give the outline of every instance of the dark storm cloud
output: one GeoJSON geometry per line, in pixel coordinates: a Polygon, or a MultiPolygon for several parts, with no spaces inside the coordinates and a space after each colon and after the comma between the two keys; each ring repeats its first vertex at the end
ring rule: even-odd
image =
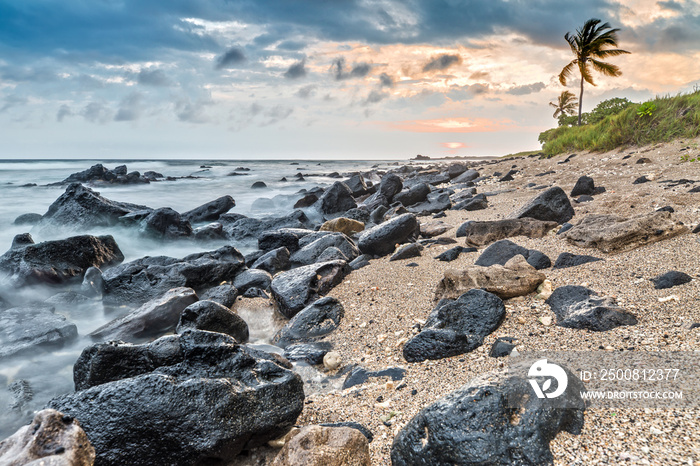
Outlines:
{"type": "Polygon", "coordinates": [[[379,77],[380,81],[380,87],[388,87],[390,88],[394,86],[394,79],[386,73],[382,73],[379,77]]]}
{"type": "Polygon", "coordinates": [[[151,86],[163,87],[173,85],[170,81],[163,70],[159,69],[143,69],[138,73],[137,78],[137,82],[142,85],[151,86]]]}
{"type": "Polygon", "coordinates": [[[364,62],[356,63],[350,68],[346,66],[346,61],[342,56],[334,60],[330,68],[330,73],[334,76],[336,80],[342,80],[352,78],[358,78],[365,77],[371,70],[371,65],[364,62]]]}
{"type": "Polygon", "coordinates": [[[297,79],[306,76],[305,62],[306,61],[302,60],[291,65],[284,74],[284,77],[290,79],[297,79]]]}
{"type": "Polygon", "coordinates": [[[460,56],[456,54],[444,54],[431,58],[431,60],[424,65],[422,69],[425,72],[435,71],[439,71],[444,70],[456,64],[460,64],[462,60],[460,56]]]}
{"type": "Polygon", "coordinates": [[[217,59],[216,69],[232,68],[237,66],[242,63],[246,61],[246,57],[243,50],[239,47],[235,46],[226,51],[226,52],[217,59]]]}
{"type": "Polygon", "coordinates": [[[700,15],[684,14],[665,18],[658,18],[651,23],[626,32],[627,36],[645,48],[652,51],[669,51],[680,53],[695,51],[700,49],[700,15]]]}
{"type": "Polygon", "coordinates": [[[510,89],[505,93],[513,95],[526,95],[539,92],[545,88],[545,83],[540,82],[519,86],[510,89]]]}

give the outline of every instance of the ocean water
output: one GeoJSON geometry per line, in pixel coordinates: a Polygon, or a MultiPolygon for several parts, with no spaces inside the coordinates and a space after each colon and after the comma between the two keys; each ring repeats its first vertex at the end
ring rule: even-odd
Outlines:
{"type": "MultiPolygon", "coordinates": [[[[179,212],[184,212],[224,195],[231,195],[237,203],[231,211],[251,217],[278,216],[291,212],[300,190],[329,185],[338,180],[327,175],[337,172],[345,178],[352,172],[365,172],[374,167],[383,171],[397,163],[386,161],[262,161],[176,160],[131,161],[127,160],[46,160],[40,161],[0,160],[0,253],[9,249],[15,234],[30,232],[36,242],[63,238],[78,234],[112,234],[128,261],[145,256],[166,255],[179,258],[194,252],[216,249],[222,244],[203,244],[188,240],[172,241],[157,241],[145,239],[129,229],[118,227],[76,231],[69,227],[37,231],[28,226],[13,225],[14,219],[21,214],[32,213],[44,214],[48,208],[65,190],[65,186],[48,186],[100,162],[110,169],[125,163],[130,171],[156,171],[166,176],[190,178],[131,185],[115,185],[90,187],[109,199],[154,207],[170,207],[179,212]],[[250,169],[241,176],[228,176],[239,167],[250,169]],[[250,189],[255,181],[264,181],[268,188],[250,189]],[[306,181],[297,181],[296,173],[302,173],[306,181]],[[271,201],[260,202],[261,197],[271,201]],[[285,176],[289,182],[280,181],[285,176]]],[[[84,347],[92,343],[86,335],[118,316],[104,309],[98,300],[79,305],[58,305],[55,312],[63,315],[78,327],[79,337],[73,344],[60,348],[41,349],[9,359],[0,359],[0,439],[10,435],[33,418],[33,411],[40,410],[53,396],[73,391],[72,366],[84,347]]],[[[264,348],[280,324],[270,308],[263,312],[243,309],[239,311],[251,328],[251,342],[264,348]]],[[[49,287],[34,287],[29,290],[8,289],[0,287],[0,296],[12,296],[13,300],[41,301],[63,290],[49,287]]],[[[233,244],[245,253],[254,249],[255,244],[233,244]]]]}

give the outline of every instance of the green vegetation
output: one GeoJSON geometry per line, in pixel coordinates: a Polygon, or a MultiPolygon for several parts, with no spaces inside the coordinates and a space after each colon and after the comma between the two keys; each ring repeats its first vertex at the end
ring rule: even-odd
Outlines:
{"type": "MultiPolygon", "coordinates": [[[[615,115],[619,113],[630,106],[635,105],[634,103],[625,98],[614,98],[602,101],[590,112],[584,113],[581,116],[581,120],[582,124],[595,124],[603,120],[609,116],[615,115]]],[[[577,116],[564,116],[560,115],[558,121],[559,126],[572,126],[577,124],[577,116]]]]}
{"type": "Polygon", "coordinates": [[[618,67],[612,64],[601,61],[601,59],[631,53],[617,48],[617,33],[620,29],[612,29],[608,22],[601,24],[601,20],[593,18],[588,20],[581,29],[577,29],[575,35],[567,32],[564,37],[568,43],[575,58],[563,68],[559,75],[559,80],[562,85],[566,86],[568,78],[572,77],[574,68],[578,68],[581,77],[580,88],[578,118],[578,125],[582,125],[582,109],[584,86],[584,81],[595,86],[592,75],[592,69],[606,76],[616,77],[622,74],[618,67]]]}
{"type": "Polygon", "coordinates": [[[543,151],[548,157],[565,152],[582,150],[605,151],[628,145],[643,145],[660,142],[665,142],[678,138],[694,138],[700,136],[700,90],[692,93],[658,97],[643,104],[625,104],[621,110],[615,113],[612,109],[619,107],[606,104],[606,110],[601,108],[600,114],[607,113],[601,120],[581,126],[562,126],[540,133],[539,140],[543,145],[543,151]]]}

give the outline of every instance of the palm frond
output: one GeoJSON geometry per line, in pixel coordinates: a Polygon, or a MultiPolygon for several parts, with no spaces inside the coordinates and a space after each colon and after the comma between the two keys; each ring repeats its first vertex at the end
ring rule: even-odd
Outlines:
{"type": "Polygon", "coordinates": [[[587,63],[591,60],[589,59],[588,61],[584,62],[579,62],[579,69],[582,79],[587,82],[594,86],[596,86],[596,85],[593,80],[593,77],[590,71],[590,69],[587,63]]]}
{"type": "Polygon", "coordinates": [[[591,64],[595,70],[606,76],[616,77],[622,74],[618,66],[593,59],[590,59],[591,64]]]}
{"type": "Polygon", "coordinates": [[[574,60],[573,60],[563,68],[559,75],[559,80],[562,85],[566,86],[567,79],[572,75],[574,67],[577,65],[578,60],[576,59],[574,60]]]}

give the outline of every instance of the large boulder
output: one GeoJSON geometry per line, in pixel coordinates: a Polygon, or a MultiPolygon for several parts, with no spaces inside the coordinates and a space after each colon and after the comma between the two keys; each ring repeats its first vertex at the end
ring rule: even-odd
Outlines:
{"type": "Polygon", "coordinates": [[[120,340],[132,342],[160,336],[168,332],[175,330],[183,310],[199,299],[193,289],[185,287],[179,287],[168,291],[162,296],[146,303],[137,309],[98,328],[89,335],[94,339],[102,341],[113,340],[120,340]]]}
{"type": "Polygon", "coordinates": [[[689,230],[682,222],[674,220],[671,213],[667,211],[656,211],[651,213],[625,218],[613,215],[601,214],[588,215],[577,224],[566,232],[564,236],[571,244],[585,248],[596,248],[607,253],[616,253],[628,251],[642,246],[687,233],[689,230]]]}
{"type": "Polygon", "coordinates": [[[420,203],[426,200],[427,196],[430,194],[431,190],[429,185],[425,183],[420,183],[413,186],[409,189],[401,192],[395,195],[393,200],[397,202],[401,202],[405,206],[409,206],[420,203]]]}
{"type": "Polygon", "coordinates": [[[192,210],[186,212],[182,214],[182,218],[190,223],[207,222],[217,221],[221,215],[226,213],[236,205],[234,200],[230,195],[226,195],[202,205],[192,210]]]}
{"type": "Polygon", "coordinates": [[[403,350],[404,358],[409,362],[418,362],[428,359],[439,359],[469,352],[481,345],[485,336],[489,335],[498,328],[505,318],[506,312],[502,300],[495,295],[479,289],[471,289],[454,300],[448,299],[441,300],[429,316],[422,331],[406,343],[403,350]]]}
{"type": "Polygon", "coordinates": [[[469,169],[464,172],[451,180],[451,183],[455,184],[468,183],[473,181],[480,177],[479,172],[473,169],[469,169]]]}
{"type": "Polygon", "coordinates": [[[585,404],[579,393],[586,390],[577,377],[567,371],[569,389],[557,399],[556,407],[550,398],[539,398],[534,395],[525,366],[516,372],[511,367],[504,371],[487,373],[423,409],[403,427],[394,440],[391,450],[391,459],[394,466],[432,465],[553,465],[553,457],[548,444],[562,431],[579,435],[583,427],[585,404]]]}
{"type": "Polygon", "coordinates": [[[67,187],[66,191],[50,206],[36,227],[41,230],[58,226],[71,229],[82,230],[89,228],[111,226],[115,225],[119,222],[119,218],[129,213],[137,211],[150,210],[148,207],[109,200],[101,196],[99,192],[94,191],[78,183],[73,183],[67,187]]]}
{"type": "Polygon", "coordinates": [[[273,461],[272,466],[371,466],[368,439],[357,429],[349,427],[327,427],[316,425],[310,425],[292,433],[283,447],[273,461]]]}
{"type": "Polygon", "coordinates": [[[244,343],[248,341],[249,335],[249,329],[247,324],[238,314],[227,307],[213,301],[207,301],[201,300],[186,307],[182,312],[176,328],[177,333],[181,333],[188,329],[195,330],[204,330],[226,334],[232,337],[239,343],[244,343]]]}
{"type": "Polygon", "coordinates": [[[386,173],[381,179],[378,192],[385,198],[391,202],[396,194],[400,193],[403,188],[403,183],[401,179],[398,175],[391,173],[386,173]]]}
{"type": "Polygon", "coordinates": [[[189,222],[183,219],[179,213],[168,207],[163,207],[155,210],[149,213],[140,222],[140,231],[146,235],[159,239],[174,239],[193,236],[193,230],[189,222]]]}
{"type": "Polygon", "coordinates": [[[279,247],[263,254],[252,264],[251,268],[263,270],[273,275],[279,271],[288,269],[291,265],[290,258],[290,251],[285,247],[279,247]]]}
{"type": "Polygon", "coordinates": [[[344,314],[344,309],[341,303],[337,299],[330,297],[324,297],[314,302],[300,311],[281,329],[277,333],[272,339],[272,343],[284,348],[293,343],[308,342],[314,341],[327,335],[333,331],[339,326],[344,314]]]}
{"type": "Polygon", "coordinates": [[[599,258],[587,255],[577,255],[570,253],[566,252],[562,252],[556,259],[554,264],[553,269],[559,269],[579,266],[587,263],[599,261],[603,261],[604,259],[599,258]]]}
{"type": "Polygon", "coordinates": [[[30,465],[37,466],[93,466],[95,459],[95,452],[80,424],[76,419],[51,409],[45,409],[35,414],[31,423],[19,429],[16,433],[0,442],[0,464],[10,466],[30,465]]]}
{"type": "Polygon", "coordinates": [[[62,240],[49,241],[37,244],[30,244],[10,250],[0,257],[0,273],[6,274],[14,287],[36,284],[59,284],[73,280],[80,280],[88,268],[93,267],[104,268],[121,263],[124,257],[116,242],[112,236],[92,236],[87,235],[73,237],[62,240]]]}
{"type": "Polygon", "coordinates": [[[567,285],[555,289],[552,294],[546,301],[556,316],[558,326],[577,329],[586,329],[596,331],[606,331],[619,326],[634,325],[638,323],[636,317],[618,306],[614,299],[609,297],[600,297],[596,292],[582,286],[567,285]]]}
{"type": "Polygon", "coordinates": [[[327,189],[324,192],[318,201],[318,209],[324,214],[332,214],[347,211],[358,206],[357,205],[354,199],[352,190],[343,182],[337,181],[327,189]]]}
{"type": "Polygon", "coordinates": [[[19,353],[36,350],[42,347],[59,347],[76,339],[78,334],[76,325],[66,320],[64,316],[54,313],[54,306],[47,304],[28,304],[20,307],[16,307],[0,311],[0,358],[11,356],[19,353]]]}
{"type": "MultiPolygon", "coordinates": [[[[317,262],[322,254],[330,248],[336,248],[341,251],[344,256],[346,261],[352,261],[361,254],[357,246],[344,233],[337,233],[329,232],[306,244],[290,256],[292,266],[308,265],[317,262]]],[[[308,236],[303,240],[314,237],[308,236]]]]}
{"type": "Polygon", "coordinates": [[[351,191],[353,196],[356,197],[366,194],[368,192],[368,188],[366,182],[361,174],[353,174],[349,179],[344,182],[348,187],[351,191]]]}
{"type": "Polygon", "coordinates": [[[272,275],[267,271],[260,269],[249,269],[238,274],[233,282],[234,287],[236,287],[241,294],[245,294],[249,289],[254,288],[266,290],[270,287],[272,279],[272,275]]]}
{"type": "Polygon", "coordinates": [[[530,218],[523,218],[521,219],[509,219],[489,221],[467,221],[459,227],[456,233],[456,237],[465,237],[465,241],[467,245],[476,247],[483,246],[502,239],[518,236],[525,236],[531,238],[539,238],[543,237],[551,230],[557,226],[557,222],[535,220],[530,218]]]}
{"type": "Polygon", "coordinates": [[[553,187],[548,189],[529,202],[511,215],[510,218],[531,218],[543,221],[553,221],[562,224],[570,220],[574,215],[574,210],[565,192],[559,187],[553,187]]]}
{"type": "MultiPolygon", "coordinates": [[[[338,232],[350,236],[364,230],[365,226],[363,222],[354,219],[343,217],[338,218],[327,221],[320,226],[320,231],[338,232]]],[[[360,210],[359,208],[354,210],[360,210]]]]}
{"type": "Polygon", "coordinates": [[[586,176],[581,176],[577,181],[570,194],[572,198],[581,195],[591,195],[596,193],[595,186],[593,178],[586,176]]]}
{"type": "Polygon", "coordinates": [[[126,373],[124,378],[54,398],[48,405],[78,419],[95,449],[98,465],[204,464],[233,462],[240,451],[263,444],[284,434],[296,421],[303,408],[304,396],[302,379],[271,354],[236,344],[234,338],[218,333],[199,331],[188,331],[178,337],[165,337],[175,340],[178,355],[170,358],[151,372],[135,376],[126,373]]]}
{"type": "Polygon", "coordinates": [[[539,270],[547,268],[551,266],[551,261],[546,255],[539,251],[532,249],[527,249],[508,240],[501,240],[492,244],[486,248],[475,262],[474,265],[486,267],[497,264],[504,265],[512,258],[517,255],[523,256],[530,265],[539,270]]]}
{"type": "Polygon", "coordinates": [[[309,304],[325,294],[342,281],[342,280],[351,270],[345,261],[338,260],[313,264],[280,273],[273,278],[271,285],[271,293],[278,306],[280,312],[290,319],[309,304]]]}
{"type": "Polygon", "coordinates": [[[414,241],[420,233],[419,224],[416,218],[413,214],[407,213],[393,218],[383,223],[365,231],[361,234],[358,240],[358,246],[362,253],[380,256],[387,255],[393,252],[397,244],[414,241]]]}
{"type": "Polygon", "coordinates": [[[103,274],[104,286],[104,303],[110,305],[140,305],[150,300],[161,296],[172,288],[181,287],[188,287],[198,291],[227,282],[233,281],[237,274],[245,268],[245,259],[237,249],[231,246],[225,246],[213,251],[192,254],[181,259],[162,256],[141,258],[109,269],[103,274]]]}
{"type": "Polygon", "coordinates": [[[452,205],[449,192],[436,191],[427,195],[426,201],[409,207],[407,209],[415,214],[424,215],[441,212],[450,209],[452,205]]]}
{"type": "Polygon", "coordinates": [[[282,247],[287,248],[290,253],[299,249],[299,240],[308,235],[314,233],[314,230],[294,228],[281,228],[281,229],[265,231],[258,237],[258,248],[263,251],[268,251],[282,247]]]}
{"type": "Polygon", "coordinates": [[[502,299],[506,299],[526,295],[536,290],[539,285],[545,280],[546,276],[527,263],[524,257],[517,254],[502,266],[497,264],[487,267],[473,265],[461,270],[449,270],[445,271],[443,279],[439,282],[435,294],[435,301],[446,298],[453,299],[474,288],[480,288],[496,295],[502,299]]]}
{"type": "MultiPolygon", "coordinates": [[[[231,239],[235,241],[242,241],[262,238],[262,234],[267,231],[284,229],[308,229],[313,227],[312,223],[303,211],[296,210],[291,213],[283,217],[268,217],[259,219],[255,218],[243,218],[229,224],[224,225],[224,229],[231,239]]],[[[293,249],[283,243],[282,245],[287,246],[290,251],[293,249]]],[[[259,247],[266,251],[268,248],[259,247]]],[[[275,249],[273,247],[268,249],[275,249]]]]}

